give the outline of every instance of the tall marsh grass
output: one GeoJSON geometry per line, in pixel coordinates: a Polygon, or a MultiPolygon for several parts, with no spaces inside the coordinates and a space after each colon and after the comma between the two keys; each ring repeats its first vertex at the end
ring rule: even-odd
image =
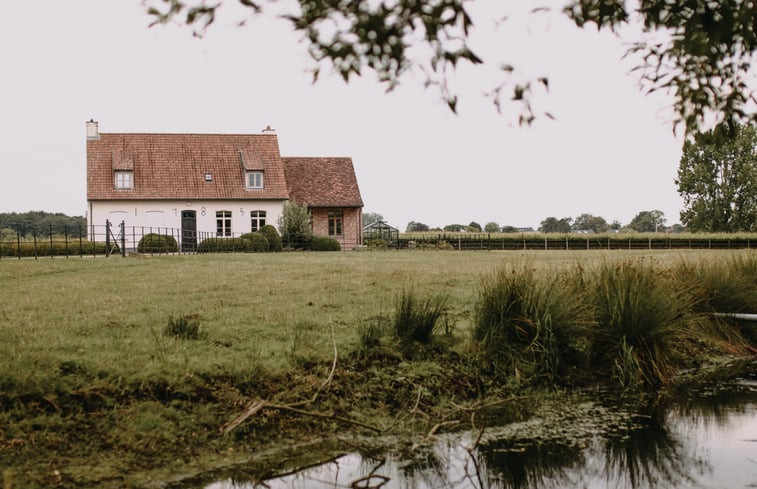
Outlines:
{"type": "Polygon", "coordinates": [[[436,330],[437,325],[444,314],[449,298],[443,294],[432,294],[424,296],[420,296],[411,289],[406,289],[399,294],[396,301],[393,323],[393,330],[395,335],[404,346],[414,342],[428,344],[436,330]]]}
{"type": "Polygon", "coordinates": [[[533,376],[545,376],[552,380],[572,367],[586,363],[592,318],[581,288],[577,286],[580,278],[580,273],[535,272],[533,268],[525,266],[517,269],[500,268],[490,277],[483,280],[475,310],[473,338],[497,373],[533,376]]]}
{"type": "Polygon", "coordinates": [[[639,261],[616,264],[606,263],[600,266],[592,280],[592,298],[597,326],[594,338],[592,359],[594,364],[623,386],[660,384],[669,378],[672,372],[670,360],[674,345],[679,337],[691,330],[695,300],[667,271],[661,271],[650,262],[639,261]]]}

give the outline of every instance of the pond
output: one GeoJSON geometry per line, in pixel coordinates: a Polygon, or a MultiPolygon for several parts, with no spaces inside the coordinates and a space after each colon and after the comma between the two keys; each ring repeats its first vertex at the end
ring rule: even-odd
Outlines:
{"type": "Polygon", "coordinates": [[[285,474],[255,473],[261,470],[239,466],[210,482],[207,473],[202,481],[185,481],[181,487],[209,489],[298,488],[443,488],[454,489],[511,488],[516,489],[575,487],[591,489],[620,488],[757,488],[757,361],[751,361],[730,380],[701,385],[676,396],[645,396],[625,400],[597,394],[547,406],[525,421],[411,442],[388,444],[395,448],[344,453],[319,464],[285,474]]]}

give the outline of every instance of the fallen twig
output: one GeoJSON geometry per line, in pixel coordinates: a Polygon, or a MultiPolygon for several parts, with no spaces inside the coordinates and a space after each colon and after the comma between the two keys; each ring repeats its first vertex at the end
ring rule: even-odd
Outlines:
{"type": "Polygon", "coordinates": [[[247,410],[246,410],[235,418],[230,422],[224,425],[220,429],[221,433],[227,434],[241,424],[247,419],[251,416],[258,412],[266,406],[267,402],[268,401],[262,400],[251,403],[247,410]]]}

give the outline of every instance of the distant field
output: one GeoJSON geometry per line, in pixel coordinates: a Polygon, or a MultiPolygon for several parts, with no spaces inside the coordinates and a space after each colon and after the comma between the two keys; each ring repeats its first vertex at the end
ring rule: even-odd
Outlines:
{"type": "Polygon", "coordinates": [[[692,260],[711,259],[754,253],[749,251],[670,251],[515,252],[391,251],[355,253],[305,253],[194,255],[135,258],[0,260],[0,369],[12,377],[25,379],[32,384],[42,382],[63,365],[133,378],[180,375],[184,372],[237,372],[262,366],[274,370],[285,369],[292,354],[326,360],[333,355],[332,328],[340,352],[352,351],[358,343],[357,327],[372,318],[391,315],[394,299],[403,288],[412,287],[421,292],[447,292],[450,296],[450,313],[458,336],[466,338],[481,277],[502,264],[530,264],[536,267],[559,267],[579,262],[587,266],[604,261],[644,257],[667,264],[680,259],[692,260]],[[161,334],[170,316],[199,315],[205,341],[175,342],[161,334]]]}

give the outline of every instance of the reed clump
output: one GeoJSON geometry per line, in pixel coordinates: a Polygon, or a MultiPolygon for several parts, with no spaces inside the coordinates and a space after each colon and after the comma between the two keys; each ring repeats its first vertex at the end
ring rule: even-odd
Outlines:
{"type": "Polygon", "coordinates": [[[401,344],[406,346],[414,342],[429,344],[440,320],[443,316],[448,302],[448,296],[441,294],[430,294],[422,297],[412,289],[405,289],[397,296],[393,320],[393,331],[395,336],[401,344]]]}
{"type": "Polygon", "coordinates": [[[500,268],[490,277],[483,280],[475,310],[473,338],[495,376],[508,375],[535,377],[545,377],[552,380],[565,375],[573,368],[587,363],[592,321],[591,311],[577,282],[580,278],[580,273],[536,273],[534,269],[527,266],[519,269],[500,268]]]}

